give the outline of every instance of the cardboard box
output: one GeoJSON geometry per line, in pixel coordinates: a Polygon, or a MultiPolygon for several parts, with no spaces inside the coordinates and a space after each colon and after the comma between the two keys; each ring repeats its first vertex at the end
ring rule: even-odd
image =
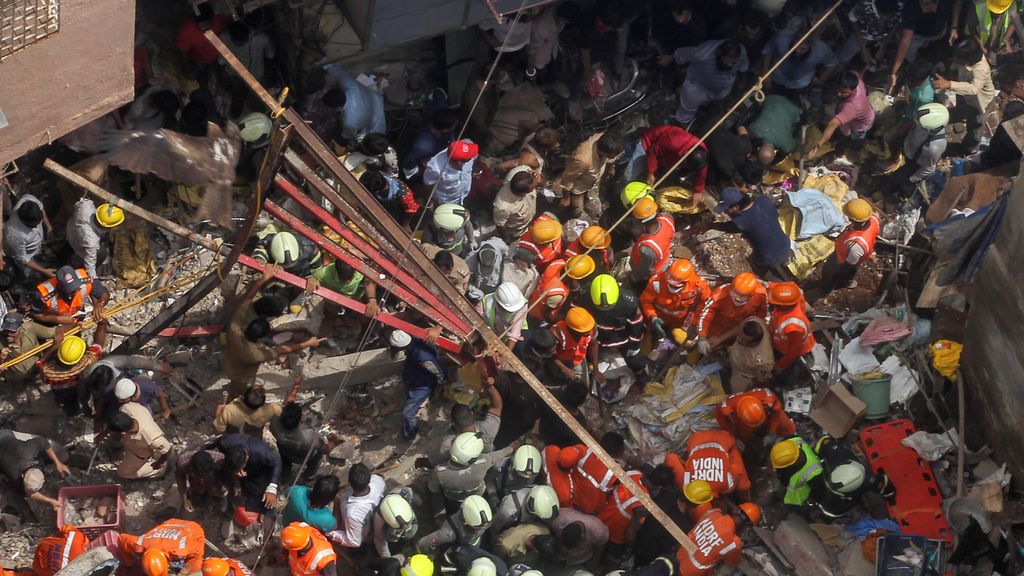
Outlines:
{"type": "Polygon", "coordinates": [[[827,433],[836,438],[840,438],[846,435],[866,413],[867,405],[850,391],[841,383],[837,383],[818,394],[816,407],[809,413],[809,417],[827,433]]]}

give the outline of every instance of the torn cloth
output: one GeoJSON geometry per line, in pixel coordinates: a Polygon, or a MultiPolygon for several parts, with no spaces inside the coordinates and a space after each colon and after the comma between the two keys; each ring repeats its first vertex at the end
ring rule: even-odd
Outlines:
{"type": "Polygon", "coordinates": [[[866,326],[860,336],[860,341],[863,346],[874,346],[878,344],[900,340],[910,335],[912,330],[909,324],[899,321],[888,316],[884,316],[874,319],[866,326]]]}
{"type": "Polygon", "coordinates": [[[801,219],[800,226],[796,236],[796,240],[804,240],[820,234],[839,233],[845,227],[845,220],[832,199],[822,191],[810,188],[804,188],[799,190],[786,193],[792,206],[800,211],[801,219]]]}

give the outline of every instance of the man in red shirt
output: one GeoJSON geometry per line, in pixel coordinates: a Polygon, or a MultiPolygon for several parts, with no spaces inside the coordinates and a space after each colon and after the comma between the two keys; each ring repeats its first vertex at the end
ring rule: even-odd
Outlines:
{"type": "MultiPolygon", "coordinates": [[[[658,177],[674,166],[676,162],[697,145],[699,138],[680,127],[671,125],[648,127],[640,141],[646,155],[647,170],[647,184],[653,185],[658,177]]],[[[707,149],[705,143],[700,143],[698,149],[693,151],[677,170],[678,177],[687,179],[688,187],[692,188],[695,203],[699,204],[701,195],[704,190],[707,172],[707,149]]]]}
{"type": "Polygon", "coordinates": [[[194,15],[181,24],[176,35],[176,48],[185,55],[194,75],[201,85],[205,85],[211,65],[217,64],[219,54],[212,44],[205,38],[204,33],[208,30],[212,30],[218,37],[232,21],[228,15],[215,15],[210,2],[197,6],[194,15]]]}

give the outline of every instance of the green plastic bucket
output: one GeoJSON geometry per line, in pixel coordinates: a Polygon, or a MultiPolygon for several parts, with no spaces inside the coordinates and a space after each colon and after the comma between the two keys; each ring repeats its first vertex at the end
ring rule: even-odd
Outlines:
{"type": "Polygon", "coordinates": [[[873,371],[855,375],[852,379],[852,392],[867,405],[866,419],[882,419],[888,417],[890,402],[891,375],[880,371],[873,371]]]}

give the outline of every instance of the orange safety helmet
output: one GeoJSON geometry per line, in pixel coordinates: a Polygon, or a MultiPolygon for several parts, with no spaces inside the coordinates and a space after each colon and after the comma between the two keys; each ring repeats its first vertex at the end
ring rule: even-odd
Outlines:
{"type": "Polygon", "coordinates": [[[168,576],[169,570],[169,560],[166,553],[162,550],[154,548],[150,548],[145,550],[142,557],[142,569],[146,576],[168,576]]]}
{"type": "Polygon", "coordinates": [[[648,222],[652,220],[657,216],[658,210],[657,202],[649,197],[644,197],[639,200],[633,205],[632,212],[633,216],[642,222],[648,222]]]}
{"type": "Polygon", "coordinates": [[[590,332],[594,327],[596,322],[593,316],[585,309],[581,307],[571,307],[566,314],[566,325],[575,332],[584,333],[590,332]]]}
{"type": "Polygon", "coordinates": [[[689,259],[679,259],[672,263],[669,268],[666,277],[668,285],[681,286],[693,278],[695,274],[695,268],[689,259]]]}
{"type": "Polygon", "coordinates": [[[773,305],[782,306],[794,306],[798,304],[802,297],[799,287],[794,282],[780,282],[771,287],[768,296],[768,302],[773,305]]]}
{"type": "Polygon", "coordinates": [[[731,283],[731,288],[736,294],[744,296],[752,296],[756,291],[759,282],[756,276],[750,272],[743,272],[734,277],[731,283]]]}
{"type": "Polygon", "coordinates": [[[759,524],[762,517],[761,507],[755,503],[749,502],[744,502],[738,506],[749,520],[751,524],[755,525],[759,524]]]}
{"type": "Polygon", "coordinates": [[[307,546],[310,542],[312,537],[310,526],[303,526],[296,523],[289,526],[283,529],[280,535],[281,544],[284,549],[294,551],[301,550],[307,546]]]}
{"type": "Polygon", "coordinates": [[[206,558],[202,564],[202,572],[203,576],[228,576],[230,569],[228,561],[222,558],[206,558]]]}
{"type": "Polygon", "coordinates": [[[759,428],[765,421],[767,416],[763,404],[758,399],[751,396],[745,396],[739,400],[736,409],[737,416],[741,423],[750,428],[759,428]]]}
{"type": "Polygon", "coordinates": [[[579,238],[581,245],[588,249],[607,249],[611,244],[611,237],[603,227],[592,225],[584,229],[579,238]]]}
{"type": "Polygon", "coordinates": [[[548,244],[553,242],[562,236],[563,229],[561,223],[549,218],[539,218],[530,225],[530,233],[533,241],[539,244],[548,244]]]}
{"type": "Polygon", "coordinates": [[[589,276],[595,271],[596,265],[592,257],[585,254],[570,257],[565,266],[566,275],[570,278],[576,280],[581,280],[589,276]]]}

